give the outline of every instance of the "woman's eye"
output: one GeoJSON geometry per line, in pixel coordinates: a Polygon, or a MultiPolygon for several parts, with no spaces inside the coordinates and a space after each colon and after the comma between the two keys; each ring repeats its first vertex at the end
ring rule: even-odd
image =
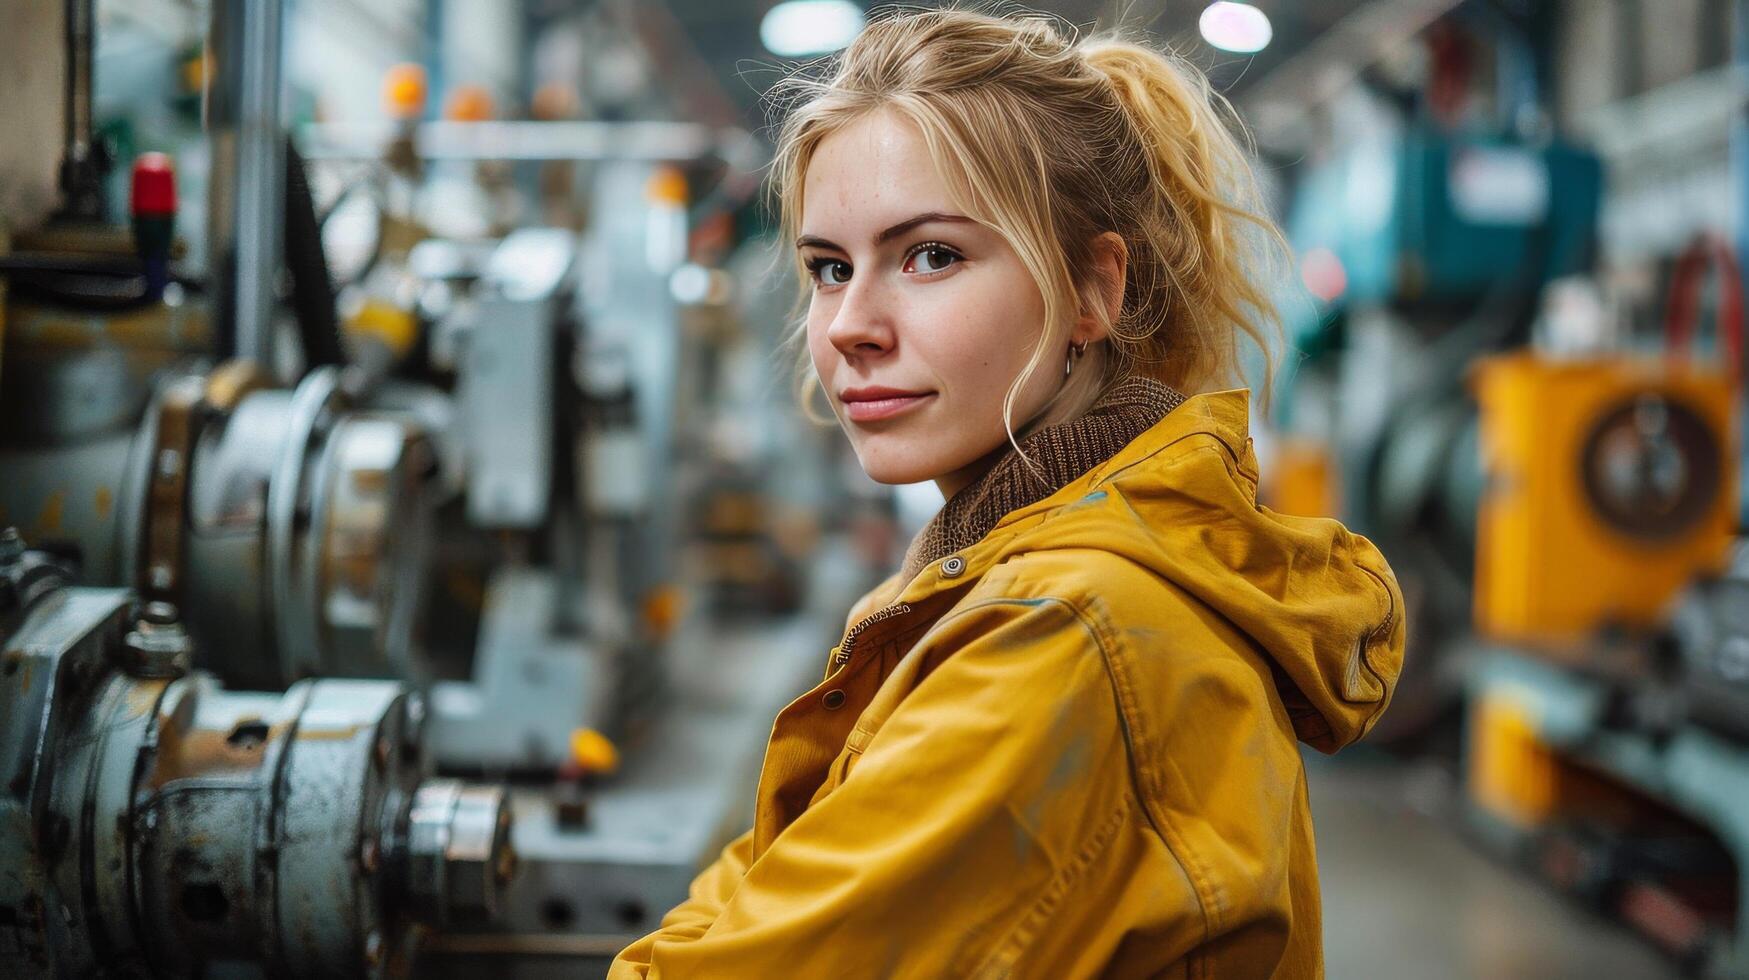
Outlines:
{"type": "Polygon", "coordinates": [[[851,269],[847,262],[829,259],[817,259],[808,264],[817,282],[823,285],[841,285],[848,282],[851,276],[851,269]]]}
{"type": "Polygon", "coordinates": [[[945,247],[937,246],[925,246],[913,252],[907,263],[907,271],[926,273],[938,272],[946,269],[953,263],[960,260],[960,256],[945,247]]]}

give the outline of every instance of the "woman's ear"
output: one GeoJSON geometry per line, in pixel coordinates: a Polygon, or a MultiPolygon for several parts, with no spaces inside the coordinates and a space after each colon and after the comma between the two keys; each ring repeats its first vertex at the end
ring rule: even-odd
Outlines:
{"type": "Polygon", "coordinates": [[[1115,232],[1107,231],[1097,236],[1092,242],[1091,257],[1089,303],[1097,303],[1098,307],[1084,310],[1074,330],[1073,339],[1076,343],[1104,340],[1108,336],[1111,324],[1117,321],[1121,313],[1127,270],[1127,247],[1122,237],[1115,232]]]}

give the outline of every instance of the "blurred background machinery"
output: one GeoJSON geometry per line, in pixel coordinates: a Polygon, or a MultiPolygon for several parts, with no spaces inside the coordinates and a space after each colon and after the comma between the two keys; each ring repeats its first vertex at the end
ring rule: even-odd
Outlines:
{"type": "Polygon", "coordinates": [[[1749,972],[1749,751],[1731,725],[1732,555],[1742,545],[1741,194],[1708,197],[1700,188],[1742,187],[1743,4],[1360,4],[1301,57],[1238,97],[1267,154],[1290,163],[1282,207],[1300,279],[1282,291],[1295,354],[1277,392],[1270,504],[1288,512],[1338,515],[1389,555],[1410,603],[1411,643],[1400,690],[1372,743],[1430,776],[1420,804],[1593,912],[1627,924],[1678,968],[1709,977],[1749,972]],[[1653,146],[1648,120],[1664,117],[1676,142],[1653,146]],[[1462,792],[1427,797],[1427,785],[1453,785],[1462,792]]]}
{"type": "MultiPolygon", "coordinates": [[[[795,285],[762,198],[761,92],[799,62],[847,43],[868,17],[861,2],[752,0],[66,0],[0,9],[0,127],[0,493],[0,727],[9,795],[0,795],[0,973],[588,975],[684,896],[694,871],[745,824],[770,718],[814,677],[853,597],[897,567],[906,539],[941,503],[933,488],[872,485],[834,431],[806,421],[787,389],[795,285]]],[[[1269,508],[1342,520],[1383,547],[1411,604],[1409,658],[1390,712],[1346,767],[1310,760],[1333,975],[1749,975],[1749,627],[1745,607],[1742,270],[1749,237],[1749,11],[1741,0],[1312,0],[1135,5],[1059,0],[1037,4],[1073,23],[1144,28],[1197,61],[1247,125],[1294,263],[1275,288],[1289,340],[1270,410],[1252,414],[1269,508]],[[1469,896],[1482,866],[1512,869],[1505,885],[1469,896]]]]}
{"type": "MultiPolygon", "coordinates": [[[[116,399],[119,422],[80,431],[16,431],[0,454],[7,472],[4,507],[9,514],[36,515],[32,531],[55,533],[51,544],[93,584],[134,587],[144,596],[177,602],[191,611],[188,627],[215,659],[200,665],[251,686],[282,687],[299,678],[322,675],[417,678],[422,675],[414,641],[434,516],[432,479],[438,465],[429,437],[412,416],[351,410],[339,368],[324,365],[291,389],[274,387],[251,361],[163,371],[155,385],[126,399],[125,359],[69,350],[36,378],[84,370],[89,376],[70,389],[33,393],[29,382],[18,384],[36,411],[8,416],[49,425],[89,402],[88,391],[116,399]]],[[[44,354],[20,344],[18,366],[28,365],[44,354]]]]}

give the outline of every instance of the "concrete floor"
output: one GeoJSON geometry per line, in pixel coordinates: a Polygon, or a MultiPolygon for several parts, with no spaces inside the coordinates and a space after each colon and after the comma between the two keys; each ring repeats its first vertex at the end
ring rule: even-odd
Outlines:
{"type": "Polygon", "coordinates": [[[1420,980],[1549,980],[1609,977],[1613,980],[1663,980],[1680,975],[1657,951],[1624,929],[1593,916],[1545,886],[1488,857],[1428,814],[1450,812],[1456,788],[1439,772],[1368,760],[1349,761],[1307,758],[1323,892],[1327,975],[1334,980],[1387,977],[1420,980]]]}

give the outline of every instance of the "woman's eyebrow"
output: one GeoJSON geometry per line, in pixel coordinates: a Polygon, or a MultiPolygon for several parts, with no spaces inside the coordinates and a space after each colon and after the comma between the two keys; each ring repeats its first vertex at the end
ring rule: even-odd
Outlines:
{"type": "MultiPolygon", "coordinates": [[[[940,212],[926,212],[897,223],[879,232],[874,239],[874,244],[880,245],[921,225],[933,222],[971,222],[970,218],[962,215],[940,212]]],[[[817,247],[843,251],[843,248],[826,239],[810,235],[803,235],[796,240],[796,248],[817,247]]]]}
{"type": "Polygon", "coordinates": [[[875,236],[875,244],[879,245],[907,232],[920,225],[933,222],[968,222],[972,220],[966,216],[940,212],[927,212],[898,223],[882,231],[875,236]]]}

